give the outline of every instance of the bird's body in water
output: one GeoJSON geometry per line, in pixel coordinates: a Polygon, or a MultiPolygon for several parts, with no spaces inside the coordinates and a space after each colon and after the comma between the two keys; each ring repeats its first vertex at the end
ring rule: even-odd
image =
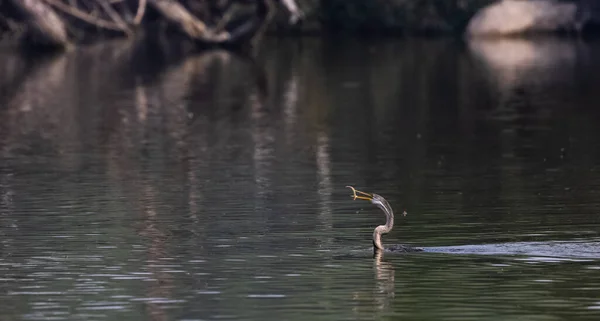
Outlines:
{"type": "MultiPolygon", "coordinates": [[[[350,186],[346,186],[353,190],[353,198],[367,200],[379,207],[384,213],[386,217],[386,221],[385,225],[380,225],[376,227],[373,233],[373,241],[374,251],[408,252],[418,252],[423,251],[422,249],[401,245],[393,245],[387,248],[384,247],[381,241],[381,236],[388,233],[392,230],[394,223],[394,213],[389,203],[381,196],[374,193],[372,194],[359,191],[350,186]],[[357,195],[358,193],[362,195],[357,195]]],[[[406,215],[406,211],[402,214],[406,215]]]]}

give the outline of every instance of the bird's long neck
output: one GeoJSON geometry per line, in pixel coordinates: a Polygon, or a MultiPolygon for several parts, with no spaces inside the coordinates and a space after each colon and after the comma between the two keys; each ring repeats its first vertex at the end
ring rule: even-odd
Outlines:
{"type": "Polygon", "coordinates": [[[390,205],[386,203],[384,204],[375,204],[381,209],[382,209],[386,216],[386,225],[381,225],[376,227],[373,234],[373,243],[375,250],[384,250],[381,240],[381,235],[388,233],[392,230],[394,223],[394,216],[393,211],[390,205]]]}

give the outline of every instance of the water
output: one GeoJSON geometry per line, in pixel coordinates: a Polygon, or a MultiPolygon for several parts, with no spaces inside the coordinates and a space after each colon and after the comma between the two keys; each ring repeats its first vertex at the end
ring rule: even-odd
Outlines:
{"type": "Polygon", "coordinates": [[[598,43],[550,39],[535,41],[517,40],[466,44],[453,40],[389,40],[377,41],[304,39],[300,41],[271,40],[255,62],[220,50],[181,58],[181,48],[121,43],[94,46],[41,60],[24,57],[4,48],[0,55],[0,300],[2,320],[371,320],[390,319],[427,320],[597,320],[600,315],[600,131],[598,43]],[[385,196],[399,214],[395,229],[383,238],[384,245],[401,243],[424,247],[427,252],[401,255],[388,253],[373,258],[370,239],[373,227],[384,222],[382,213],[366,201],[352,201],[347,185],[385,196]]]}

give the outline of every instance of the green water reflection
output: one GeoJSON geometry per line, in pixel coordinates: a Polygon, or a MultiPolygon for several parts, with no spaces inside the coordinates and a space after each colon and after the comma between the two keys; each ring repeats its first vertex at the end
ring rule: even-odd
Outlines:
{"type": "Polygon", "coordinates": [[[591,58],[599,46],[555,40],[465,44],[452,41],[407,41],[364,42],[303,39],[300,44],[274,39],[256,61],[219,50],[182,59],[178,53],[131,43],[89,47],[36,62],[10,52],[0,52],[0,298],[2,320],[118,319],[123,320],[359,320],[382,319],[429,320],[596,320],[600,314],[600,255],[594,255],[599,235],[600,138],[596,62],[591,58]],[[370,238],[373,227],[383,222],[383,214],[366,202],[352,202],[346,184],[385,196],[398,213],[407,209],[408,217],[398,217],[394,231],[384,237],[384,244],[404,243],[436,250],[431,252],[373,257],[370,238]]]}

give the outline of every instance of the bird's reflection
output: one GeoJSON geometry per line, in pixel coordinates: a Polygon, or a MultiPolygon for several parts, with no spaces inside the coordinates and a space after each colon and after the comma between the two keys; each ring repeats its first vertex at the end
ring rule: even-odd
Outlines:
{"type": "Polygon", "coordinates": [[[376,302],[378,310],[387,310],[390,306],[395,296],[395,271],[392,264],[383,260],[384,255],[383,251],[377,251],[374,255],[374,265],[376,285],[375,291],[376,291],[374,298],[376,302]]]}
{"type": "Polygon", "coordinates": [[[369,290],[363,291],[358,291],[353,293],[353,300],[356,304],[353,311],[358,317],[365,313],[379,315],[390,311],[395,297],[395,270],[393,264],[384,260],[384,251],[375,251],[373,256],[374,284],[369,290]]]}

